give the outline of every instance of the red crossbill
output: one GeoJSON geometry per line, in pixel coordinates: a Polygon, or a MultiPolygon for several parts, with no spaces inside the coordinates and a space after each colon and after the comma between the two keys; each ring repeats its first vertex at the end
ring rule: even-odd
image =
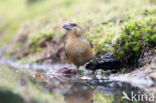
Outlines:
{"type": "Polygon", "coordinates": [[[65,52],[69,61],[76,65],[78,67],[88,62],[94,58],[94,55],[93,46],[90,41],[86,38],[83,32],[82,28],[75,23],[67,23],[69,24],[64,24],[63,28],[66,30],[66,34],[65,32],[66,37],[65,48],[65,52]]]}

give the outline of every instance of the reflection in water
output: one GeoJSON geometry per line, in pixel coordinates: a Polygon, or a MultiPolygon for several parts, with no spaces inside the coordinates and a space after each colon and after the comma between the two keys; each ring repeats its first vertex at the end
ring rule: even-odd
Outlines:
{"type": "MultiPolygon", "coordinates": [[[[112,98],[111,102],[109,100],[109,103],[133,103],[132,101],[127,100],[123,100],[122,97],[124,96],[123,92],[125,92],[130,99],[132,95],[131,96],[132,91],[134,94],[139,94],[144,93],[144,91],[137,87],[133,87],[131,84],[123,82],[112,81],[108,80],[89,80],[88,83],[94,87],[96,91],[101,92],[105,95],[107,95],[107,97],[105,99],[107,98],[108,100],[111,96],[112,98]]],[[[137,103],[141,103],[139,102],[134,102],[137,103]]],[[[145,101],[144,103],[146,103],[145,101]]]]}
{"type": "MultiPolygon", "coordinates": [[[[5,76],[1,75],[2,83],[4,82],[4,86],[6,81],[9,81],[10,84],[13,84],[14,82],[10,80],[10,76],[7,76],[11,74],[11,78],[16,76],[13,75],[17,73],[18,77],[17,79],[20,86],[29,86],[27,81],[31,82],[30,81],[29,79],[31,79],[32,83],[38,88],[38,86],[44,87],[43,89],[47,92],[55,95],[60,94],[58,98],[63,97],[65,102],[66,103],[116,103],[133,103],[130,101],[122,100],[123,94],[123,90],[131,99],[131,93],[138,94],[144,93],[144,91],[143,90],[133,86],[130,84],[123,82],[112,81],[102,75],[102,73],[94,74],[91,73],[77,74],[73,76],[69,75],[68,76],[62,75],[57,75],[57,73],[53,72],[58,68],[62,66],[63,65],[57,65],[53,66],[49,65],[39,65],[33,64],[20,65],[11,61],[5,60],[0,60],[0,64],[6,64],[10,64],[11,67],[18,68],[18,67],[25,68],[26,71],[31,70],[31,74],[32,73],[34,69],[36,73],[32,74],[32,75],[27,72],[22,71],[24,70],[23,68],[21,73],[20,69],[16,70],[11,68],[16,73],[12,73],[12,71],[5,69],[0,69],[4,71],[1,73],[6,73],[8,75],[6,76],[5,75],[6,80],[5,82],[4,77],[5,76]],[[30,69],[31,66],[33,69],[30,69]],[[36,84],[40,84],[41,85],[36,85],[36,84]],[[31,75],[33,78],[32,80],[31,75]],[[18,76],[22,75],[21,76],[21,77],[18,76]],[[99,77],[100,74],[100,79],[99,77]]],[[[149,102],[134,102],[137,103],[151,103],[149,102]]],[[[63,102],[57,102],[60,103],[65,103],[63,102]]]]}
{"type": "Polygon", "coordinates": [[[77,77],[73,77],[67,78],[64,77],[65,80],[54,78],[48,79],[48,81],[45,86],[47,88],[53,93],[55,94],[59,93],[63,95],[66,103],[68,103],[133,103],[127,100],[122,100],[123,94],[123,90],[130,98],[131,96],[131,92],[134,92],[135,94],[139,93],[143,93],[143,90],[140,89],[136,87],[134,87],[127,83],[121,82],[111,81],[107,79],[95,79],[97,78],[91,79],[78,79],[77,77]],[[99,102],[98,99],[101,99],[101,101],[99,102]],[[102,97],[101,95],[102,93],[102,97]],[[96,100],[95,98],[96,96],[96,100]]]}
{"type": "Polygon", "coordinates": [[[69,103],[92,103],[93,101],[93,94],[94,90],[92,88],[85,84],[80,82],[76,82],[69,88],[68,89],[64,95],[65,99],[66,102],[69,103]]]}
{"type": "Polygon", "coordinates": [[[81,80],[73,80],[73,79],[71,80],[69,79],[65,81],[61,81],[61,80],[57,78],[52,78],[54,79],[49,79],[49,80],[45,86],[53,93],[61,93],[64,97],[65,102],[68,103],[92,103],[93,99],[94,89],[93,89],[85,83],[81,82],[79,81],[81,80]]]}

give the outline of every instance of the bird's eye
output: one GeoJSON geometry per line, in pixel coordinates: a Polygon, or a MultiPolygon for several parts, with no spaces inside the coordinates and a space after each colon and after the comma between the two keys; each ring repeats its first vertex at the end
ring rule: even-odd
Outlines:
{"type": "Polygon", "coordinates": [[[73,23],[72,23],[69,25],[73,27],[78,25],[74,23],[73,23]]]}

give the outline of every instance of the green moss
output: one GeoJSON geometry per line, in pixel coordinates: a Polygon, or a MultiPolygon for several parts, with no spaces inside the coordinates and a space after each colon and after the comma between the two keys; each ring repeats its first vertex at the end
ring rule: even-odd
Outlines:
{"type": "Polygon", "coordinates": [[[94,49],[97,55],[107,53],[105,52],[109,52],[113,50],[113,47],[112,46],[114,42],[118,35],[118,33],[120,30],[121,29],[115,26],[117,25],[112,24],[108,24],[107,26],[102,24],[100,25],[99,25],[96,27],[91,29],[87,34],[90,39],[94,45],[94,49]]]}
{"type": "Polygon", "coordinates": [[[118,59],[129,62],[130,64],[132,63],[136,63],[138,59],[139,59],[143,52],[143,50],[145,50],[148,46],[148,48],[152,48],[156,46],[156,19],[154,18],[145,18],[147,19],[142,19],[138,21],[131,21],[124,25],[123,29],[122,27],[122,32],[115,45],[115,49],[114,50],[116,54],[115,54],[118,59]]]}
{"type": "Polygon", "coordinates": [[[41,30],[37,31],[32,34],[31,33],[28,37],[28,44],[33,51],[38,51],[45,47],[46,47],[46,41],[52,40],[53,36],[55,35],[53,30],[49,28],[42,28],[41,30]]]}
{"type": "MultiPolygon", "coordinates": [[[[113,49],[113,45],[121,32],[121,28],[123,24],[130,20],[134,21],[135,20],[144,18],[148,16],[152,16],[155,17],[156,13],[156,8],[154,4],[150,2],[154,0],[119,0],[118,3],[115,3],[114,0],[107,1],[103,1],[77,0],[72,1],[70,0],[56,0],[58,1],[50,0],[13,0],[15,1],[9,0],[4,0],[6,1],[1,1],[0,6],[0,31],[1,35],[0,36],[1,40],[0,42],[0,46],[3,46],[9,43],[19,36],[18,33],[19,28],[26,22],[37,22],[39,26],[42,25],[42,28],[36,28],[36,31],[30,31],[28,43],[32,51],[41,51],[45,46],[45,41],[53,37],[58,36],[64,34],[63,29],[59,27],[65,22],[63,21],[69,20],[77,22],[86,32],[85,33],[92,42],[94,44],[94,48],[97,55],[112,51],[113,49]],[[53,25],[49,28],[44,27],[48,24],[53,25]],[[43,34],[41,29],[45,29],[43,34]],[[33,3],[30,6],[29,3],[33,3]]],[[[146,41],[153,43],[156,36],[151,36],[149,41],[148,38],[146,41]]],[[[139,51],[140,48],[136,46],[133,51],[139,51]]],[[[131,38],[135,38],[134,36],[140,36],[138,35],[133,35],[131,38]]],[[[131,44],[126,44],[127,46],[131,44]]],[[[124,50],[121,54],[125,52],[124,50]]],[[[141,44],[136,44],[139,45],[141,44]]]]}

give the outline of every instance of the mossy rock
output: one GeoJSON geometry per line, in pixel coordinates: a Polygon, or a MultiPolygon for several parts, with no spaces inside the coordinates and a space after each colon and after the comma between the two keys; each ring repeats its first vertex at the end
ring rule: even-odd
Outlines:
{"type": "Polygon", "coordinates": [[[150,50],[148,49],[152,48],[156,46],[156,19],[154,18],[148,18],[137,21],[130,21],[126,24],[124,26],[122,29],[121,35],[120,36],[117,40],[116,44],[114,46],[115,49],[114,50],[116,58],[120,59],[120,60],[129,64],[133,64],[137,63],[137,62],[140,57],[144,52],[146,50],[150,50]]]}

